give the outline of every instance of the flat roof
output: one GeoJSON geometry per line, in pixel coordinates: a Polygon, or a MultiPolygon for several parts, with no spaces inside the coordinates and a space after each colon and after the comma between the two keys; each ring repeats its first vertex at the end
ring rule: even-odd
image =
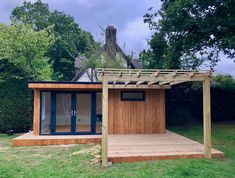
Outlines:
{"type": "Polygon", "coordinates": [[[28,88],[35,89],[54,89],[52,90],[59,89],[71,90],[78,89],[98,89],[98,90],[102,89],[102,83],[100,82],[80,82],[62,81],[29,81],[28,84],[28,88]]]}
{"type": "MultiPolygon", "coordinates": [[[[81,89],[82,90],[102,90],[102,82],[83,82],[63,81],[29,81],[28,84],[28,88],[34,89],[47,90],[71,90],[81,89]]],[[[109,88],[112,89],[138,89],[168,89],[172,87],[168,86],[148,86],[148,84],[146,83],[141,84],[143,85],[136,86],[135,83],[130,82],[128,86],[126,86],[124,82],[117,82],[114,84],[113,82],[109,82],[109,88]]]]}

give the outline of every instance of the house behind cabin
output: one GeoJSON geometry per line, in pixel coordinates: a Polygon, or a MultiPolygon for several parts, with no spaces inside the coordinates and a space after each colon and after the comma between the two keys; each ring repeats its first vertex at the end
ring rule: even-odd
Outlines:
{"type": "MultiPolygon", "coordinates": [[[[116,38],[117,29],[112,26],[108,26],[105,31],[105,43],[102,47],[101,51],[99,52],[98,53],[97,58],[107,57],[115,62],[120,62],[123,66],[123,68],[128,68],[132,69],[141,68],[141,64],[140,60],[136,59],[132,59],[127,55],[125,53],[119,46],[117,43],[117,36],[116,38]]],[[[75,76],[72,81],[75,82],[96,82],[97,78],[95,69],[88,67],[84,66],[85,62],[86,64],[87,58],[83,56],[78,56],[75,60],[75,76]]]]}

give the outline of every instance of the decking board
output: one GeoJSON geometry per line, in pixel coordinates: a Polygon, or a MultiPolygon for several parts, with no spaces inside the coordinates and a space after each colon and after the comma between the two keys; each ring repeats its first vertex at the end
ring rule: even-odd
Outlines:
{"type": "Polygon", "coordinates": [[[37,136],[32,134],[33,133],[26,133],[12,140],[12,145],[15,146],[38,146],[49,145],[76,144],[80,144],[93,143],[100,144],[101,142],[101,135],[57,135],[49,136],[41,135],[37,136]]]}
{"type": "MultiPolygon", "coordinates": [[[[204,145],[183,136],[168,131],[164,134],[128,134],[116,135],[118,134],[108,136],[108,160],[112,162],[131,162],[153,160],[178,159],[179,158],[204,158],[204,145]]],[[[66,135],[44,136],[36,136],[31,133],[27,133],[20,136],[16,138],[12,141],[13,146],[32,146],[49,145],[72,144],[77,144],[92,143],[101,144],[101,135],[66,135]]],[[[212,148],[212,157],[222,157],[224,156],[223,152],[217,150],[212,148]]]]}
{"type": "MultiPolygon", "coordinates": [[[[169,131],[167,131],[166,134],[139,134],[117,135],[109,135],[109,142],[108,153],[109,161],[114,162],[131,162],[153,160],[178,159],[179,158],[204,158],[204,145],[197,142],[182,136],[169,131]]],[[[221,157],[225,155],[216,149],[212,149],[212,157],[221,157]]]]}

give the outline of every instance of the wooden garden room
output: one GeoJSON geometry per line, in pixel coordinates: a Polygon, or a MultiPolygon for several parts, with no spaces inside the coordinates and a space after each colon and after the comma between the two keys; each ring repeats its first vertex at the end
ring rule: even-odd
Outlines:
{"type": "Polygon", "coordinates": [[[211,148],[211,124],[210,91],[210,82],[212,75],[211,71],[187,70],[138,69],[104,69],[100,68],[96,70],[99,82],[29,82],[29,88],[34,89],[34,105],[33,132],[25,134],[13,140],[13,146],[20,146],[45,145],[88,143],[101,143],[102,155],[102,165],[107,166],[109,162],[130,162],[147,160],[164,159],[189,158],[210,158],[220,156],[224,156],[222,152],[211,148]],[[203,121],[204,143],[201,144],[187,138],[166,130],[165,121],[165,90],[170,88],[174,85],[190,81],[198,81],[203,83],[203,121]]]}

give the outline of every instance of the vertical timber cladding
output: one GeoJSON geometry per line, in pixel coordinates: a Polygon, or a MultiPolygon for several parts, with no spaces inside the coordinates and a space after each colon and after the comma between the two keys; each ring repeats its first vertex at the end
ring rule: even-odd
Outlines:
{"type": "Polygon", "coordinates": [[[152,90],[145,90],[145,101],[121,101],[121,90],[113,89],[109,89],[109,134],[142,134],[151,133],[165,133],[165,90],[161,89],[152,90]]]}
{"type": "Polygon", "coordinates": [[[40,122],[40,90],[36,89],[34,89],[34,102],[33,117],[33,134],[35,135],[39,135],[39,131],[40,127],[39,128],[40,122]]]}

